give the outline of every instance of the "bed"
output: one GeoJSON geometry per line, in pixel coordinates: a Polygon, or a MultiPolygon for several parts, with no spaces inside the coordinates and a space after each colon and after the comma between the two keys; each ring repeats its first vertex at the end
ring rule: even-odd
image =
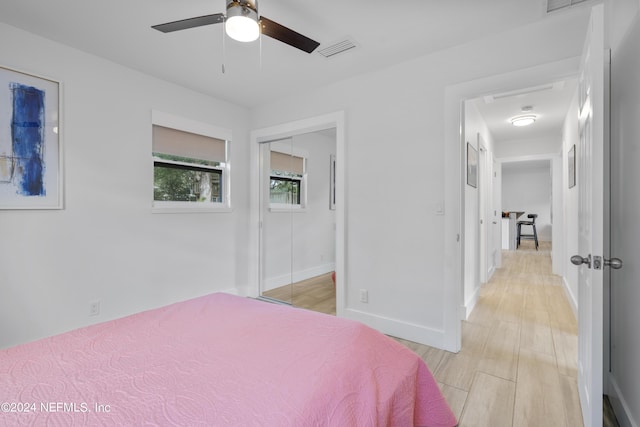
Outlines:
{"type": "Polygon", "coordinates": [[[357,322],[313,312],[222,293],[217,293],[90,326],[0,351],[0,426],[32,425],[193,426],[455,426],[456,421],[425,363],[412,351],[374,330],[357,322]]]}

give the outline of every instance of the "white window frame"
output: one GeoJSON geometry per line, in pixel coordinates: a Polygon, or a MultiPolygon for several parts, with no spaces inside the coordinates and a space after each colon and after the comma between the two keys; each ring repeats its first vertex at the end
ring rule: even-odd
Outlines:
{"type": "Polygon", "coordinates": [[[152,213],[219,213],[232,211],[230,173],[230,143],[232,134],[231,130],[177,116],[173,114],[152,110],[152,125],[155,125],[201,135],[225,141],[226,162],[219,166],[207,166],[192,164],[196,167],[222,171],[222,186],[221,190],[222,202],[200,202],[196,203],[180,201],[159,201],[153,200],[154,171],[153,162],[158,161],[165,163],[181,163],[156,158],[151,153],[152,161],[151,175],[152,213]]]}

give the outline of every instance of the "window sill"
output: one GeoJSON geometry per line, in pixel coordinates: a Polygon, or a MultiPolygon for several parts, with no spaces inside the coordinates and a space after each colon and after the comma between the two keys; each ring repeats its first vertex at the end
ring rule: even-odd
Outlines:
{"type": "Polygon", "coordinates": [[[306,213],[307,209],[306,208],[296,207],[283,207],[273,206],[269,208],[269,211],[275,213],[306,213]]]}
{"type": "Polygon", "coordinates": [[[208,206],[182,206],[173,204],[169,205],[156,205],[155,203],[151,210],[152,213],[164,214],[203,213],[229,213],[233,210],[231,207],[222,205],[218,206],[206,205],[208,206]]]}

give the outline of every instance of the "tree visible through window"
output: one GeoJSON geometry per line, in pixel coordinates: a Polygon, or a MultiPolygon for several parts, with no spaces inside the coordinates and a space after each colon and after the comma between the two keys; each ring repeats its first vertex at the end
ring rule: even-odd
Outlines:
{"type": "Polygon", "coordinates": [[[209,202],[216,203],[222,202],[221,188],[222,184],[222,169],[213,169],[219,166],[218,162],[208,167],[196,166],[198,160],[181,158],[174,156],[166,156],[154,152],[154,200],[159,201],[209,202]],[[164,159],[166,157],[174,157],[170,160],[164,159]]]}
{"type": "Polygon", "coordinates": [[[153,151],[154,183],[153,193],[154,207],[186,207],[190,206],[211,207],[228,207],[228,170],[226,141],[203,135],[161,126],[153,124],[153,151]]]}
{"type": "Polygon", "coordinates": [[[301,177],[292,178],[276,176],[271,176],[270,187],[270,201],[271,203],[300,205],[300,195],[301,177]]]}

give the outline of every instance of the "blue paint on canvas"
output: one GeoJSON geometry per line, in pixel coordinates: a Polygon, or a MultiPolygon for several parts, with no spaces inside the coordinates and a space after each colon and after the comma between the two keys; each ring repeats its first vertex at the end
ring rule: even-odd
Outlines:
{"type": "Polygon", "coordinates": [[[45,109],[44,104],[45,92],[36,88],[15,83],[10,86],[13,95],[12,138],[12,146],[17,176],[18,193],[27,196],[45,196],[44,177],[44,127],[45,123],[44,116],[45,109]]]}

